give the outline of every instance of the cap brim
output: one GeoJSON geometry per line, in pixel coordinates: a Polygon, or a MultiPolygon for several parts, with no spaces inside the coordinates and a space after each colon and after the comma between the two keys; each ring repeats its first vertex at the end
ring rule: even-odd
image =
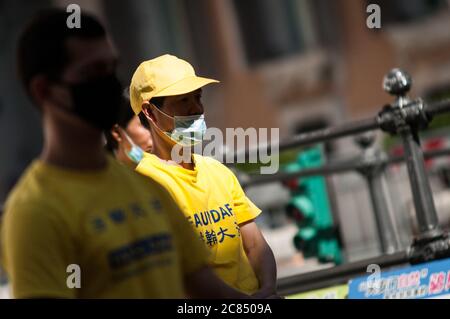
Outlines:
{"type": "Polygon", "coordinates": [[[196,90],[206,85],[213,83],[220,83],[217,80],[200,77],[195,76],[193,77],[189,77],[181,80],[164,89],[152,96],[156,97],[171,96],[185,94],[196,90]]]}

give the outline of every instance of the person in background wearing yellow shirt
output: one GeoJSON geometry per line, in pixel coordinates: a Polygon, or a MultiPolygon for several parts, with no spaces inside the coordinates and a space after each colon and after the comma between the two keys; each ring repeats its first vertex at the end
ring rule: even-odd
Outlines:
{"type": "Polygon", "coordinates": [[[153,142],[152,154],[145,154],[137,167],[136,171],[157,181],[171,193],[181,207],[187,219],[210,251],[210,263],[220,278],[233,287],[247,294],[257,297],[276,297],[276,263],[272,252],[256,224],[255,219],[261,212],[245,195],[235,175],[225,166],[214,159],[193,154],[190,161],[176,162],[171,157],[172,148],[178,143],[188,147],[200,141],[206,128],[204,120],[204,108],[201,101],[201,87],[218,81],[196,76],[193,67],[187,62],[172,55],[167,54],[141,63],[133,75],[130,86],[130,103],[135,114],[139,116],[143,125],[151,131],[153,142]]]}
{"type": "Polygon", "coordinates": [[[45,140],[41,155],[27,169],[7,199],[1,232],[2,258],[15,298],[183,298],[187,294],[192,297],[245,297],[241,293],[228,287],[207,266],[206,251],[184,218],[179,208],[164,189],[157,184],[137,174],[107,155],[103,147],[102,131],[110,128],[117,120],[118,111],[122,101],[122,88],[115,74],[117,56],[104,29],[94,17],[81,14],[81,28],[67,28],[67,14],[64,10],[52,9],[36,16],[20,35],[18,51],[18,67],[19,75],[28,94],[41,113],[45,140]]]}
{"type": "Polygon", "coordinates": [[[125,106],[122,111],[118,121],[111,129],[105,131],[106,145],[106,149],[115,156],[117,160],[133,169],[134,169],[143,157],[144,152],[151,153],[152,145],[152,140],[150,132],[141,124],[139,118],[134,114],[129,106],[125,106]]]}

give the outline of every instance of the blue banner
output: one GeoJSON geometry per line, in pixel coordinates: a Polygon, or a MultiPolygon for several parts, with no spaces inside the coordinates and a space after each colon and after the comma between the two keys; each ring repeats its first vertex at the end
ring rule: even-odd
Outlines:
{"type": "Polygon", "coordinates": [[[396,270],[378,273],[374,272],[370,275],[354,279],[349,282],[349,299],[420,299],[443,298],[450,299],[450,259],[445,259],[403,268],[396,270]]]}

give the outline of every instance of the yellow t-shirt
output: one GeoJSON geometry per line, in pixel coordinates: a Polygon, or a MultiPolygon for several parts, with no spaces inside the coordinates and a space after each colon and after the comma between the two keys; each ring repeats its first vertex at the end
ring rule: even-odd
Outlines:
{"type": "Polygon", "coordinates": [[[109,156],[105,169],[90,172],[62,169],[36,160],[26,171],[7,200],[1,235],[2,260],[11,283],[13,296],[17,298],[43,297],[92,298],[184,298],[183,276],[207,264],[207,251],[184,218],[182,213],[169,194],[159,185],[125,167],[109,156]],[[79,265],[81,288],[72,288],[76,282],[76,268],[67,268],[72,264],[79,265]]]}
{"type": "Polygon", "coordinates": [[[247,294],[251,294],[257,291],[259,287],[259,282],[249,262],[243,247],[242,239],[240,234],[239,225],[254,219],[262,212],[247,198],[236,177],[226,166],[214,159],[194,154],[195,170],[188,170],[180,166],[167,164],[154,155],[145,153],[144,157],[137,167],[136,171],[158,182],[168,190],[182,209],[186,217],[199,236],[210,250],[210,264],[214,269],[217,275],[229,285],[247,294]]]}

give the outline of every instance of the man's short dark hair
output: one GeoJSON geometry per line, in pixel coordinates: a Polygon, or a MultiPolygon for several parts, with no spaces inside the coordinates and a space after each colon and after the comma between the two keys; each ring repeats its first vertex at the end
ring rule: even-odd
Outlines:
{"type": "Polygon", "coordinates": [[[17,69],[19,77],[28,94],[29,92],[29,85],[33,77],[41,73],[51,79],[59,79],[65,68],[69,62],[69,55],[66,49],[66,40],[71,37],[76,37],[89,39],[96,38],[100,38],[106,36],[106,32],[104,28],[95,17],[82,12],[80,18],[81,28],[70,28],[66,25],[69,14],[62,9],[55,8],[42,11],[35,15],[23,30],[18,39],[17,58],[17,69]]]}
{"type": "MultiPolygon", "coordinates": [[[[164,97],[155,97],[150,100],[150,102],[153,104],[159,109],[161,109],[163,105],[164,101],[164,97]]],[[[150,129],[150,126],[147,118],[143,112],[141,111],[138,115],[138,117],[141,123],[145,128],[150,129]]]]}

